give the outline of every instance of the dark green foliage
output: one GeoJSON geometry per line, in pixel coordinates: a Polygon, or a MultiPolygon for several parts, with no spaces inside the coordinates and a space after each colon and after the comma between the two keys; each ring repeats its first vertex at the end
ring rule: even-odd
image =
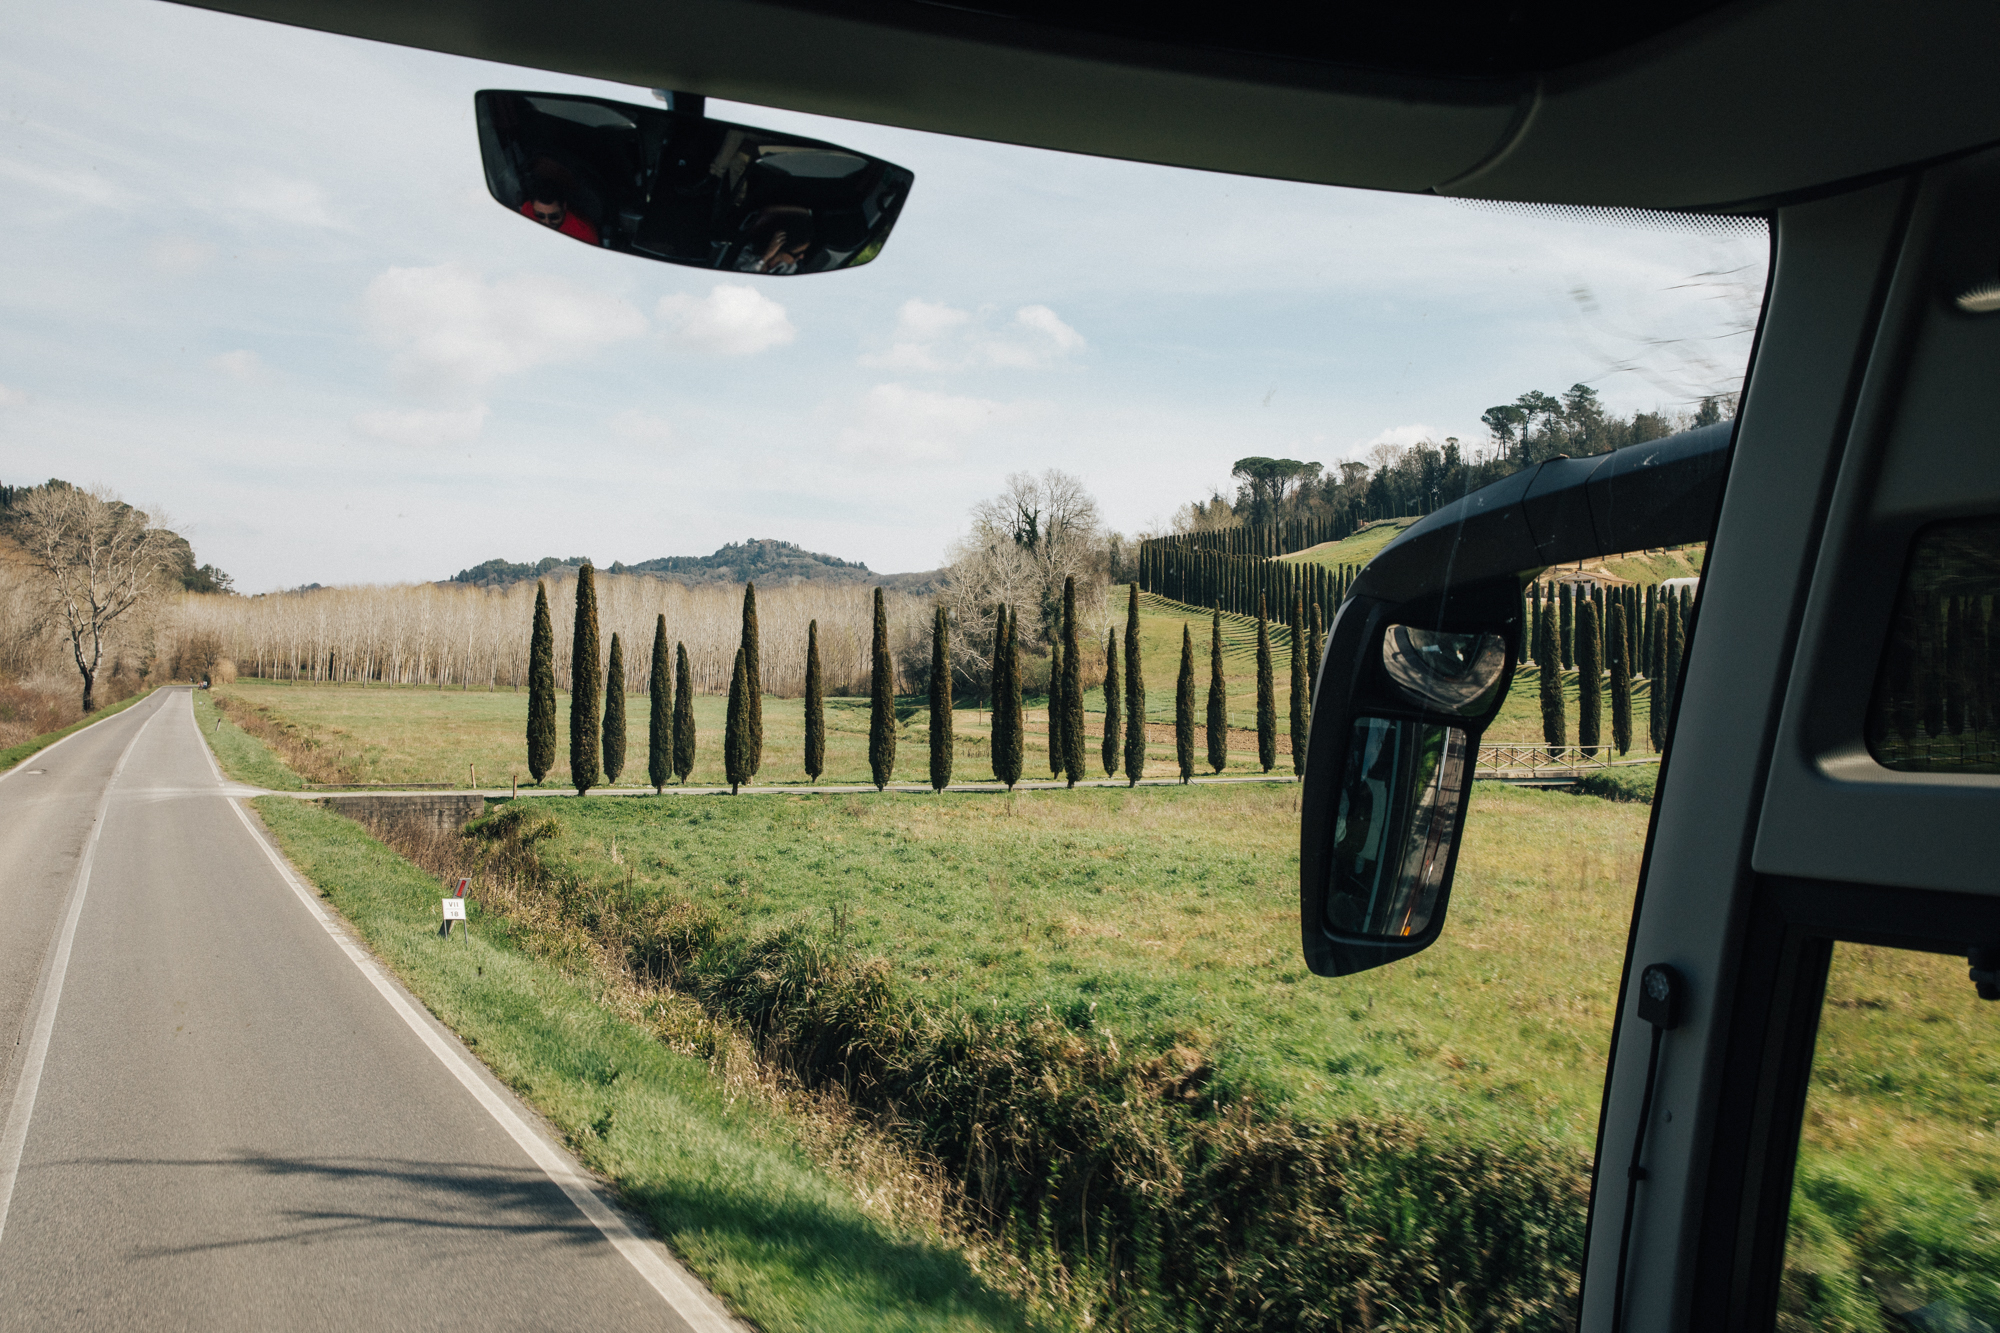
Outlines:
{"type": "Polygon", "coordinates": [[[1556,647],[1563,670],[1571,669],[1575,666],[1574,649],[1575,632],[1574,615],[1574,591],[1572,585],[1566,583],[1558,586],[1558,624],[1559,642],[1556,647]]]}
{"type": "Polygon", "coordinates": [[[1520,613],[1520,637],[1515,646],[1518,661],[1525,662],[1533,659],[1533,621],[1532,604],[1525,588],[1521,596],[1520,613]]]}
{"type": "MultiPolygon", "coordinates": [[[[1081,656],[1077,623],[1074,577],[1065,580],[1063,600],[1063,646],[1060,732],[1062,741],[1063,773],[1070,788],[1081,778],[1086,777],[1086,739],[1081,678],[1081,656]]],[[[1055,718],[1052,712],[1052,731],[1055,718]]]]}
{"type": "Polygon", "coordinates": [[[1665,606],[1656,601],[1650,612],[1650,627],[1647,637],[1651,646],[1651,655],[1648,660],[1648,671],[1650,702],[1649,741],[1652,749],[1658,751],[1663,749],[1668,707],[1665,683],[1664,653],[1666,640],[1665,623],[1665,606]]]}
{"type": "Polygon", "coordinates": [[[1669,597],[1665,661],[1666,693],[1665,698],[1668,705],[1667,727],[1671,728],[1675,704],[1681,683],[1685,646],[1685,604],[1677,592],[1669,597]]]}
{"type": "Polygon", "coordinates": [[[763,745],[763,727],[760,655],[755,582],[746,582],[742,612],[741,647],[744,655],[747,701],[747,734],[750,775],[760,771],[763,745]]]}
{"type": "Polygon", "coordinates": [[[571,671],[571,709],[570,716],[571,780],[580,795],[600,782],[601,664],[593,567],[586,561],[578,571],[571,671]]]}
{"type": "Polygon", "coordinates": [[[994,722],[995,741],[993,747],[995,776],[1011,790],[1022,776],[1024,759],[1024,726],[1021,677],[1019,661],[1017,614],[1002,607],[1001,616],[1004,621],[1004,666],[996,699],[996,714],[994,722]]]}
{"type": "Polygon", "coordinates": [[[625,681],[621,636],[615,631],[612,636],[606,679],[602,749],[604,781],[608,785],[616,782],[623,769],[627,739],[625,681]]]}
{"type": "Polygon", "coordinates": [[[1530,585],[1528,619],[1524,627],[1526,639],[1524,656],[1539,665],[1542,647],[1541,622],[1544,613],[1543,584],[1539,580],[1530,585]]]}
{"type": "Polygon", "coordinates": [[[894,680],[883,591],[879,586],[874,590],[871,662],[871,703],[869,755],[872,778],[879,791],[885,789],[893,775],[897,738],[897,721],[894,709],[894,680]]]}
{"type": "Polygon", "coordinates": [[[1190,782],[1194,766],[1194,669],[1193,665],[1191,631],[1184,621],[1182,650],[1176,689],[1175,737],[1177,758],[1180,777],[1183,783],[1190,782]]]}
{"type": "Polygon", "coordinates": [[[929,756],[930,782],[935,792],[942,792],[951,782],[954,753],[949,627],[944,606],[934,608],[933,643],[929,690],[929,756]]]}
{"type": "Polygon", "coordinates": [[[1125,633],[1125,683],[1126,703],[1125,770],[1129,785],[1134,785],[1143,776],[1146,754],[1146,703],[1143,673],[1139,607],[1137,584],[1128,587],[1128,615],[1125,633]]]}
{"type": "Polygon", "coordinates": [[[1295,598],[1291,622],[1289,733],[1295,775],[1304,775],[1310,712],[1310,689],[1308,675],[1303,601],[1295,598]]]}
{"type": "Polygon", "coordinates": [[[1545,742],[1552,757],[1557,757],[1557,751],[1566,746],[1567,740],[1561,673],[1557,666],[1559,651],[1554,641],[1557,635],[1556,618],[1545,614],[1538,621],[1540,640],[1536,656],[1540,664],[1540,701],[1545,742]]]}
{"type": "Polygon", "coordinates": [[[998,604],[995,609],[992,658],[990,667],[989,694],[991,709],[989,758],[995,779],[1005,782],[1004,769],[1005,738],[1009,728],[1008,715],[1010,700],[1007,692],[1008,672],[1008,614],[1005,604],[998,604]]]}
{"type": "Polygon", "coordinates": [[[668,650],[663,613],[657,617],[650,663],[649,692],[648,776],[658,795],[672,774],[673,702],[672,663],[668,650]]]}
{"type": "Polygon", "coordinates": [[[809,621],[804,710],[804,768],[809,781],[817,782],[825,766],[825,735],[823,679],[817,640],[817,619],[809,621]]]}
{"type": "Polygon", "coordinates": [[[1113,629],[1108,634],[1105,648],[1106,672],[1102,688],[1105,716],[1101,750],[1101,758],[1106,777],[1114,775],[1118,772],[1122,742],[1122,687],[1119,674],[1118,633],[1113,629]]]}
{"type": "Polygon", "coordinates": [[[673,721],[672,766],[676,778],[684,784],[694,765],[697,751],[697,736],[693,710],[693,695],[690,667],[684,644],[676,641],[675,702],[673,721]]]}
{"type": "Polygon", "coordinates": [[[531,640],[527,737],[528,765],[532,780],[539,783],[553,766],[557,748],[556,693],[553,658],[553,633],[545,587],[538,583],[531,640]]]}
{"type": "Polygon", "coordinates": [[[1597,607],[1594,599],[1585,597],[1579,605],[1576,638],[1579,704],[1578,723],[1578,743],[1585,755],[1594,757],[1600,744],[1602,716],[1601,689],[1602,674],[1597,629],[1597,607]]]}
{"type": "Polygon", "coordinates": [[[751,777],[747,670],[744,651],[739,646],[733,664],[725,723],[724,750],[725,775],[733,795],[751,777]]]}
{"type": "Polygon", "coordinates": [[[1275,740],[1276,736],[1275,687],[1267,608],[1265,602],[1260,598],[1257,621],[1256,658],[1257,719],[1259,762],[1263,772],[1268,773],[1276,766],[1275,740]]]}
{"type": "Polygon", "coordinates": [[[1210,677],[1205,720],[1208,763],[1214,773],[1221,773],[1227,764],[1228,723],[1227,718],[1227,698],[1221,632],[1221,612],[1218,604],[1214,612],[1211,629],[1210,677]]]}
{"type": "Polygon", "coordinates": [[[1321,605],[1315,601],[1309,607],[1310,616],[1307,661],[1309,700],[1311,689],[1316,685],[1317,673],[1324,652],[1324,624],[1321,605]]]}
{"type": "Polygon", "coordinates": [[[1610,608],[1611,624],[1608,642],[1613,746],[1620,755],[1627,753],[1632,745],[1632,706],[1630,660],[1630,642],[1626,600],[1622,597],[1610,608]]]}
{"type": "Polygon", "coordinates": [[[1065,682],[1064,661],[1060,633],[1051,644],[1051,654],[1046,716],[1046,734],[1049,764],[1052,777],[1063,777],[1065,770],[1065,752],[1062,719],[1064,711],[1062,696],[1065,682]]]}

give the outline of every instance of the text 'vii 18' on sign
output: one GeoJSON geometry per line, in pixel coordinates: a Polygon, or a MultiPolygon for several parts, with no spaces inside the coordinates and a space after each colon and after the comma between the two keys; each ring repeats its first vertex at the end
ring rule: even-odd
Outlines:
{"type": "Polygon", "coordinates": [[[443,918],[447,921],[466,921],[466,901],[460,897],[450,897],[442,900],[443,910],[443,918]]]}

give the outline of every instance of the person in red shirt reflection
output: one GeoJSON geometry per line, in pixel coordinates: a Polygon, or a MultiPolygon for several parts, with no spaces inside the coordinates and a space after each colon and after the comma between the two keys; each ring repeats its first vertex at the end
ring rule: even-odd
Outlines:
{"type": "Polygon", "coordinates": [[[593,225],[569,209],[560,188],[546,180],[531,181],[527,199],[520,208],[521,213],[561,233],[594,246],[599,244],[598,232],[593,225]]]}

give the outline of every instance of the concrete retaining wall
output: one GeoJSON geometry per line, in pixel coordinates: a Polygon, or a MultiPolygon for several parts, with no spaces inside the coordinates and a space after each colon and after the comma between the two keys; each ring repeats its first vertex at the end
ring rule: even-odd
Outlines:
{"type": "Polygon", "coordinates": [[[477,794],[370,794],[329,795],[317,799],[329,809],[365,824],[421,821],[445,832],[456,832],[485,813],[485,798],[477,794]]]}

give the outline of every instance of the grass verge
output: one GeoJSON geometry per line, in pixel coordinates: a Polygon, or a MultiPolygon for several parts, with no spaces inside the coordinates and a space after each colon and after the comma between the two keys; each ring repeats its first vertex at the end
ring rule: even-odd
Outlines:
{"type": "Polygon", "coordinates": [[[236,781],[269,790],[288,791],[302,790],[305,784],[294,770],[288,766],[258,737],[245,730],[242,724],[225,715],[211,691],[195,690],[192,695],[195,719],[225,775],[236,781]]]}
{"type": "Polygon", "coordinates": [[[105,719],[149,697],[153,690],[148,689],[106,706],[63,728],[40,735],[0,751],[0,772],[4,772],[48,746],[94,723],[105,719]]]}

